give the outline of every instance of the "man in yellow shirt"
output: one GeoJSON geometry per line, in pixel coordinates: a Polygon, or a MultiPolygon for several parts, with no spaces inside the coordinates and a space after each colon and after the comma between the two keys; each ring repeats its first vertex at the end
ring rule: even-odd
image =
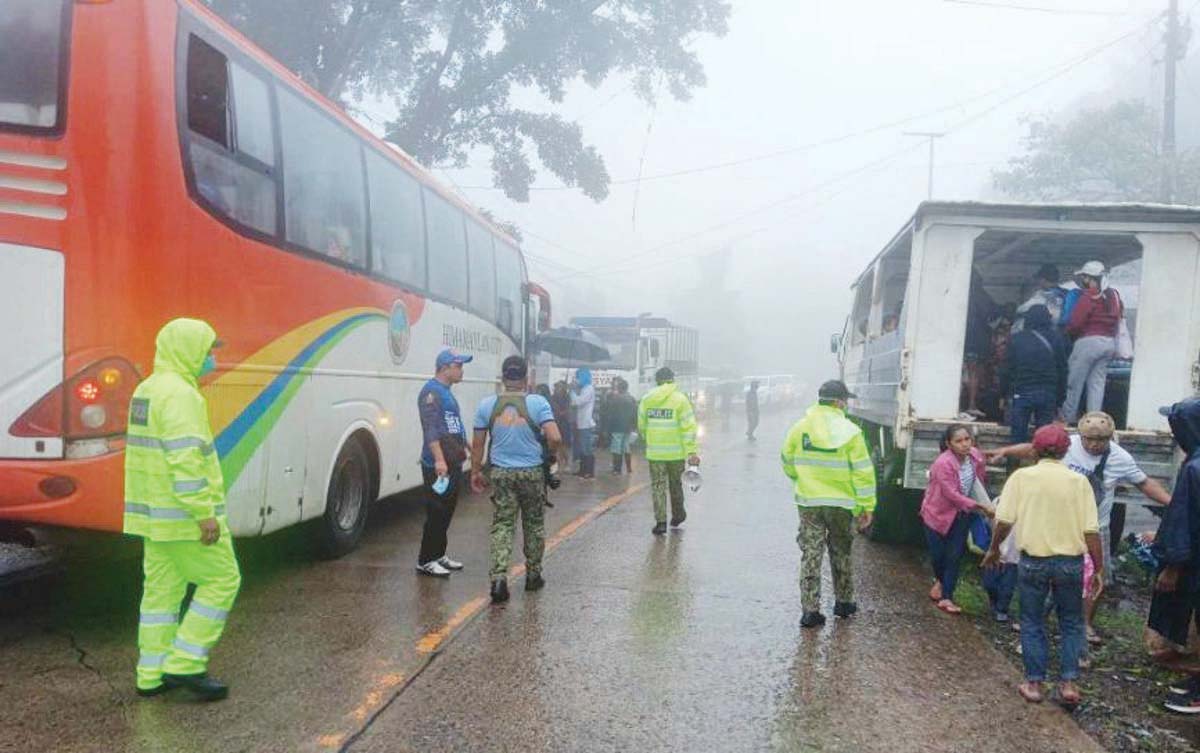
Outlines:
{"type": "MultiPolygon", "coordinates": [[[[1054,424],[1039,428],[1032,439],[1039,464],[1016,471],[1006,482],[995,516],[997,527],[983,565],[992,568],[999,562],[1001,544],[1013,530],[1021,553],[1018,575],[1021,610],[1021,645],[1026,681],[1019,686],[1019,692],[1029,703],[1042,701],[1042,684],[1046,681],[1049,645],[1045,627],[1045,612],[1040,607],[1051,594],[1056,607],[1062,638],[1059,694],[1064,705],[1076,706],[1082,698],[1075,682],[1079,673],[1079,660],[1085,645],[1083,610],[1084,553],[1090,554],[1094,563],[1103,563],[1095,498],[1088,480],[1062,463],[1071,443],[1064,427],[1054,424]]],[[[1092,591],[1098,594],[1104,580],[1101,567],[1092,575],[1092,591]]]]}

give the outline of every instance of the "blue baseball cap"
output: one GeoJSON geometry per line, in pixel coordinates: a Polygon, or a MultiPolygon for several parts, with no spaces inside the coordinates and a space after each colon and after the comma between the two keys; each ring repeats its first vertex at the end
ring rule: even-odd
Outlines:
{"type": "Polygon", "coordinates": [[[453,364],[465,364],[473,361],[473,356],[461,354],[451,348],[447,348],[439,353],[436,360],[436,368],[440,369],[453,364]]]}

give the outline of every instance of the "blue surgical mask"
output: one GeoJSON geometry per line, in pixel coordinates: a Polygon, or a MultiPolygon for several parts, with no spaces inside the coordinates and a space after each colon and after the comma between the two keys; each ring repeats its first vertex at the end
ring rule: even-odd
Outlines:
{"type": "Polygon", "coordinates": [[[208,353],[201,366],[198,376],[201,377],[205,376],[213,372],[216,367],[216,363],[214,355],[210,352],[208,353]]]}

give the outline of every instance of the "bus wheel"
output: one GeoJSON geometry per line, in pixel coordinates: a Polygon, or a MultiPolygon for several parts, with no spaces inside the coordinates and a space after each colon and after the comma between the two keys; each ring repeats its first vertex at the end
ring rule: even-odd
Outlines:
{"type": "Polygon", "coordinates": [[[357,546],[365,527],[374,487],[370,460],[361,440],[352,436],[342,448],[335,463],[327,495],[326,508],[319,527],[318,546],[321,554],[330,558],[339,557],[351,551],[357,546]]]}

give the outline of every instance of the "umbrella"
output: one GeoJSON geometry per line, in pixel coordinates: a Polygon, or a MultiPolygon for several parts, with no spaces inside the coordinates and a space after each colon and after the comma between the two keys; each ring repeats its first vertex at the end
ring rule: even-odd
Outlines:
{"type": "Polygon", "coordinates": [[[611,359],[611,355],[601,339],[594,334],[579,327],[558,327],[539,334],[534,343],[534,348],[560,358],[576,361],[591,362],[606,361],[611,359]]]}

